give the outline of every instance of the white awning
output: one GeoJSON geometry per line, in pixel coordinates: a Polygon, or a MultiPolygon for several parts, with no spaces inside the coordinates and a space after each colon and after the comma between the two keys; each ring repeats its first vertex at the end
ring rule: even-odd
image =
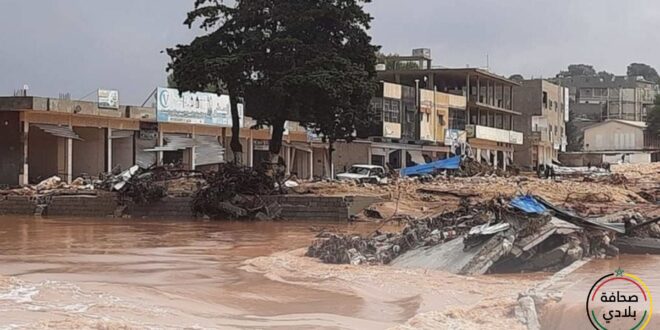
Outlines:
{"type": "Polygon", "coordinates": [[[72,129],[67,126],[60,126],[48,124],[31,124],[34,126],[44,131],[45,132],[57,137],[68,138],[82,141],[83,139],[78,136],[72,129]]]}

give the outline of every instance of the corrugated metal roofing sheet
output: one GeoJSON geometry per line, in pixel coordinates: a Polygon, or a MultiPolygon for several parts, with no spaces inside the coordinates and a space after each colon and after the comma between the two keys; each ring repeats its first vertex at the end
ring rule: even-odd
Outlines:
{"type": "Polygon", "coordinates": [[[60,126],[48,124],[31,124],[34,126],[50,134],[58,137],[69,138],[82,141],[83,139],[78,136],[72,129],[67,126],[60,126]]]}

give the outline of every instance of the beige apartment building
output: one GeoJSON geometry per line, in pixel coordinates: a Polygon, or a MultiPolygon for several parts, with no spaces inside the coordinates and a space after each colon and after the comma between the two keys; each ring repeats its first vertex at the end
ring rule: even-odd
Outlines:
{"type": "Polygon", "coordinates": [[[540,165],[558,161],[559,152],[565,151],[567,142],[565,125],[569,117],[568,89],[541,79],[519,81],[520,85],[513,88],[513,94],[515,101],[514,110],[522,114],[515,118],[515,127],[524,133],[525,138],[522,145],[516,145],[515,150],[516,155],[515,162],[519,166],[527,168],[535,168],[540,165]]]}

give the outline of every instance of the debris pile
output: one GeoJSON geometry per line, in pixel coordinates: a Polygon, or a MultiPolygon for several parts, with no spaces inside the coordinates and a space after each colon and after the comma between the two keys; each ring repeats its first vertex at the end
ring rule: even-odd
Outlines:
{"type": "Polygon", "coordinates": [[[215,218],[220,217],[263,219],[278,218],[281,208],[277,203],[264,201],[261,197],[281,193],[284,189],[283,185],[278,185],[273,177],[268,175],[264,171],[260,171],[253,168],[237,166],[232,164],[224,164],[215,172],[206,175],[206,184],[193,195],[192,209],[195,213],[215,218]]]}
{"type": "MultiPolygon", "coordinates": [[[[528,195],[509,198],[495,198],[485,203],[470,204],[464,199],[459,210],[411,221],[400,233],[374,233],[366,237],[354,235],[321,234],[308,249],[306,256],[318,258],[327,263],[354,264],[393,264],[403,267],[423,267],[469,275],[483,274],[490,272],[509,272],[551,270],[560,269],[587,256],[602,257],[618,255],[617,234],[622,235],[623,242],[630,244],[628,237],[641,236],[639,227],[632,227],[639,223],[645,223],[643,231],[649,235],[660,235],[660,225],[646,223],[638,213],[633,217],[586,219],[554,205],[541,197],[528,195]]],[[[654,243],[660,251],[660,241],[654,243]]],[[[639,244],[651,244],[646,240],[639,244]]]]}

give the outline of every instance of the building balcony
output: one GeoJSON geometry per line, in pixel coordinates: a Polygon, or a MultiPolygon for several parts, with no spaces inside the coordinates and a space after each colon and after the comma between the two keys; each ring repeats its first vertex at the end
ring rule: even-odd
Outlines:
{"type": "Polygon", "coordinates": [[[514,144],[519,145],[523,145],[523,134],[520,132],[489,127],[478,125],[467,125],[466,127],[467,137],[481,139],[496,142],[514,144]]]}
{"type": "Polygon", "coordinates": [[[468,105],[473,107],[477,107],[486,109],[498,111],[514,114],[520,115],[520,113],[515,111],[511,110],[511,105],[510,101],[501,100],[493,100],[496,101],[492,104],[488,103],[486,98],[483,96],[479,97],[476,95],[471,95],[468,99],[468,105]]]}

